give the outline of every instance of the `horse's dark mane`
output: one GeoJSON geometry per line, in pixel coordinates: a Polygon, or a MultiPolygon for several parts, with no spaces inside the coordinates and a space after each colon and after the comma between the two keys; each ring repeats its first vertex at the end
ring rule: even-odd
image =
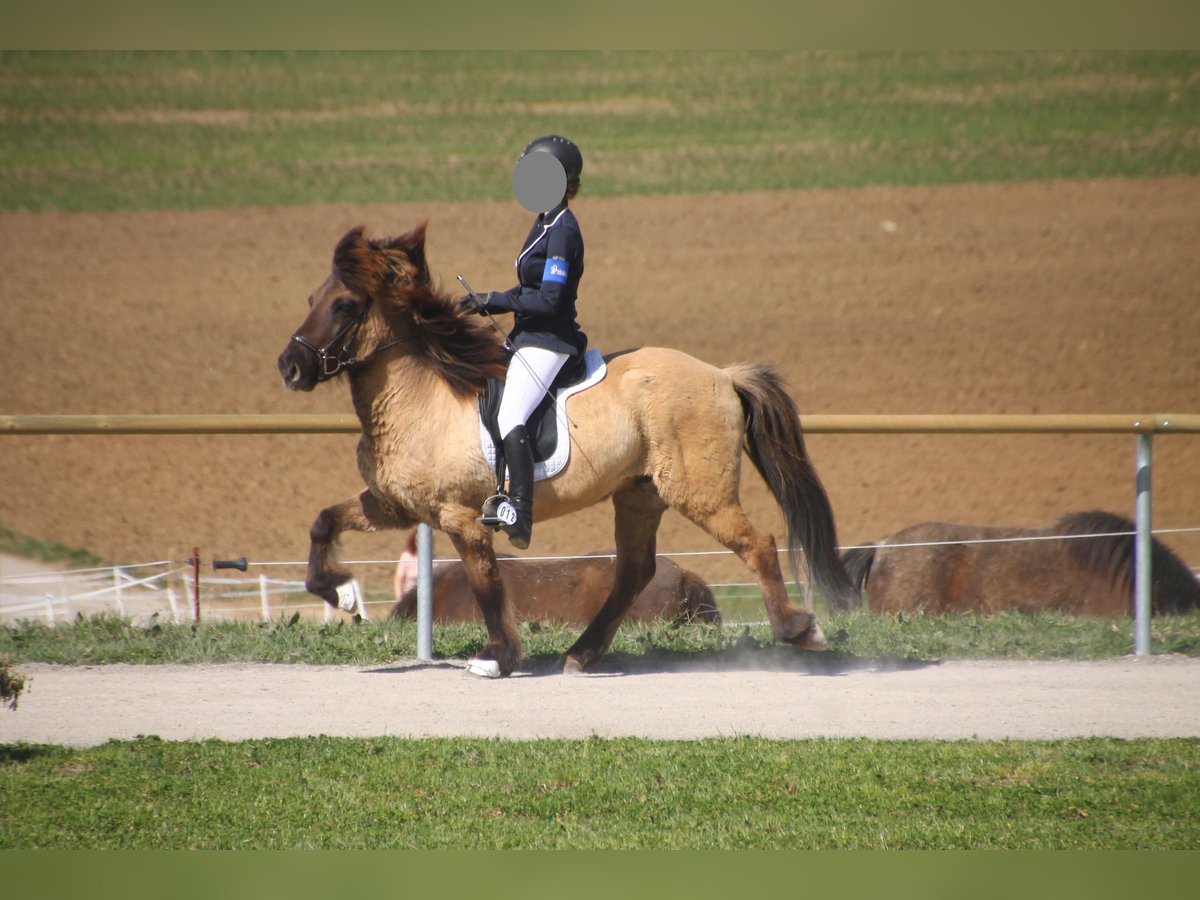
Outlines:
{"type": "MultiPolygon", "coordinates": [[[[1178,613],[1200,608],[1200,583],[1181,559],[1157,539],[1153,539],[1151,553],[1153,606],[1156,613],[1178,613]]],[[[1070,556],[1082,569],[1108,574],[1114,584],[1132,593],[1134,577],[1134,536],[1127,534],[1066,542],[1070,556]]],[[[1056,521],[1051,533],[1062,535],[1081,534],[1109,535],[1120,532],[1133,532],[1136,526],[1129,519],[1107,512],[1094,510],[1065,515],[1056,521]]]]}
{"type": "Polygon", "coordinates": [[[426,224],[422,223],[409,233],[384,240],[366,239],[362,225],[347,232],[334,249],[333,269],[345,286],[360,294],[377,298],[383,315],[395,335],[402,336],[410,352],[447,383],[457,395],[467,397],[481,393],[489,377],[504,378],[507,362],[501,335],[470,313],[460,310],[455,300],[432,284],[425,251],[426,224]]]}
{"type": "Polygon", "coordinates": [[[1134,523],[1119,515],[1097,510],[1064,515],[1055,521],[1050,534],[1059,535],[1107,535],[1090,539],[1076,539],[1063,542],[1071,558],[1084,570],[1108,574],[1113,584],[1133,590],[1133,536],[1122,534],[1111,536],[1115,533],[1134,531],[1134,523]]]}
{"type": "Polygon", "coordinates": [[[413,335],[416,340],[415,354],[460,396],[475,396],[483,390],[488,378],[503,378],[507,367],[506,352],[502,345],[501,335],[470,313],[460,311],[454,299],[427,283],[401,286],[393,302],[384,304],[385,315],[399,333],[413,335]]]}

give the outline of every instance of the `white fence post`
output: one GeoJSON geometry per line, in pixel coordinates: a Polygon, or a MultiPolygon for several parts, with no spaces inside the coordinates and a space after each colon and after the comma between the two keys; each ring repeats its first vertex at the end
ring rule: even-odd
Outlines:
{"type": "Polygon", "coordinates": [[[269,599],[269,591],[267,577],[265,574],[259,574],[259,582],[262,622],[270,622],[271,618],[269,599]]]}
{"type": "MultiPolygon", "coordinates": [[[[66,574],[60,574],[58,580],[60,588],[60,596],[62,601],[64,614],[69,616],[70,612],[70,588],[66,574]]],[[[51,609],[52,614],[51,619],[51,625],[54,622],[53,605],[51,609]]]]}
{"type": "Polygon", "coordinates": [[[118,616],[124,619],[125,615],[125,610],[123,602],[121,570],[115,565],[112,570],[114,590],[114,601],[118,616]]]}
{"type": "Polygon", "coordinates": [[[1151,494],[1152,470],[1152,434],[1138,434],[1136,453],[1136,513],[1134,617],[1134,654],[1140,656],[1151,655],[1151,626],[1152,606],[1151,602],[1152,570],[1151,554],[1152,546],[1151,524],[1152,514],[1151,494]]]}
{"type": "Polygon", "coordinates": [[[432,642],[432,527],[423,523],[418,526],[418,571],[417,594],[417,658],[422,661],[433,661],[432,642]]]}

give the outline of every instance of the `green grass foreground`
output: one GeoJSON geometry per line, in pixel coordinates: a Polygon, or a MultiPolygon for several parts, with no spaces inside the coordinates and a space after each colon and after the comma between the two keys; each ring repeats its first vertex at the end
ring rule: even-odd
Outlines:
{"type": "Polygon", "coordinates": [[[1200,54],[1193,52],[867,52],[845,53],[743,52],[203,52],[0,52],[0,210],[144,210],[376,202],[511,200],[511,168],[521,148],[536,133],[566,132],[584,148],[586,195],[601,196],[1163,175],[1200,173],[1200,54]]]}
{"type": "MultiPolygon", "coordinates": [[[[1119,657],[1133,652],[1132,621],[1122,618],[1084,618],[1055,613],[885,617],[862,613],[841,613],[820,618],[831,648],[827,654],[806,654],[773,642],[767,624],[681,625],[666,623],[622,626],[603,665],[614,667],[703,663],[795,667],[829,664],[841,666],[890,660],[979,659],[1097,659],[1119,657]]],[[[321,624],[284,618],[269,623],[210,621],[198,625],[159,623],[143,627],[109,614],[51,626],[31,620],[0,628],[0,653],[17,662],[38,662],[69,665],[251,662],[366,665],[416,657],[416,623],[390,621],[321,624]]],[[[520,630],[529,667],[550,666],[580,636],[581,627],[525,623],[520,630]]],[[[1152,652],[1200,656],[1200,613],[1153,619],[1152,652]]],[[[438,658],[467,659],[483,647],[487,635],[481,625],[435,625],[433,654],[438,658]]]]}
{"type": "Polygon", "coordinates": [[[558,741],[350,739],[323,737],[241,742],[166,742],[149,737],[84,749],[24,745],[0,747],[0,848],[422,849],[525,848],[861,848],[1182,849],[1200,847],[1200,740],[1079,740],[1055,742],[887,742],[863,740],[776,741],[746,738],[661,743],[637,739],[558,741]]]}

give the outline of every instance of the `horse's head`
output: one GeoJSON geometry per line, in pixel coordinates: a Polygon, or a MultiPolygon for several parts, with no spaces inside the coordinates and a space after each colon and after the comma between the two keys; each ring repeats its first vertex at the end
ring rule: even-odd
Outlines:
{"type": "Polygon", "coordinates": [[[287,389],[308,391],[354,364],[365,361],[382,348],[402,342],[405,336],[396,334],[383,310],[410,293],[429,291],[430,279],[425,256],[425,224],[409,233],[392,239],[378,241],[365,238],[362,226],[351,230],[341,239],[334,250],[332,272],[308,299],[310,311],[278,359],[278,367],[287,389]]]}

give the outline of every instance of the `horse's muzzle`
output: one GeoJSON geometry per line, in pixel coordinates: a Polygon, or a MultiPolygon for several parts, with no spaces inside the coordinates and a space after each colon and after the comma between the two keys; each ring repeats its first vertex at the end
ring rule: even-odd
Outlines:
{"type": "Polygon", "coordinates": [[[278,358],[277,365],[285,387],[294,391],[311,391],[319,381],[315,358],[298,344],[290,342],[278,358]]]}

